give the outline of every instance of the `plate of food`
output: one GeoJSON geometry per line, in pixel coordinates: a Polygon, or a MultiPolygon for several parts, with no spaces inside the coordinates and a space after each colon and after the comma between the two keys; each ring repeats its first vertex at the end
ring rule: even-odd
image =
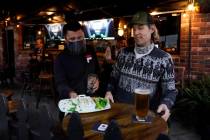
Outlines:
{"type": "Polygon", "coordinates": [[[80,113],[87,113],[100,111],[110,109],[111,107],[111,106],[108,100],[104,98],[100,97],[93,97],[82,95],[80,95],[76,98],[68,99],[64,99],[59,101],[58,106],[61,112],[65,112],[65,114],[74,112],[75,111],[79,112],[80,113]]]}

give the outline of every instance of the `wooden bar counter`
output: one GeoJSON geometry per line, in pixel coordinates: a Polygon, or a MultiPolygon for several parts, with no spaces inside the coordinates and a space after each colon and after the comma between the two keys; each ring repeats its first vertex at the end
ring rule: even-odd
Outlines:
{"type": "MultiPolygon", "coordinates": [[[[124,140],[156,140],[156,139],[160,133],[165,133],[167,129],[167,124],[161,117],[153,115],[155,114],[149,111],[149,115],[152,115],[154,118],[152,122],[153,123],[133,123],[132,120],[132,116],[135,112],[134,106],[132,105],[125,104],[119,103],[113,103],[115,104],[111,104],[111,109],[92,113],[88,113],[80,114],[85,133],[85,139],[88,140],[103,140],[103,134],[91,130],[92,126],[97,122],[106,123],[113,119],[119,124],[123,137],[124,140]]],[[[66,132],[70,117],[70,115],[68,115],[64,117],[62,126],[65,132],[66,132]]]]}

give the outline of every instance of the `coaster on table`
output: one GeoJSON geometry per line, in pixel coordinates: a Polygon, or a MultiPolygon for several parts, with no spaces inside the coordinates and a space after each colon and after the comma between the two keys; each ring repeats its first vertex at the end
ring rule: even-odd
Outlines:
{"type": "Polygon", "coordinates": [[[108,128],[108,124],[98,122],[94,124],[92,128],[92,130],[100,133],[105,133],[106,129],[108,128]]]}
{"type": "Polygon", "coordinates": [[[133,114],[132,117],[132,122],[135,123],[152,123],[154,117],[150,116],[147,116],[143,119],[141,119],[137,118],[135,114],[133,114]]]}

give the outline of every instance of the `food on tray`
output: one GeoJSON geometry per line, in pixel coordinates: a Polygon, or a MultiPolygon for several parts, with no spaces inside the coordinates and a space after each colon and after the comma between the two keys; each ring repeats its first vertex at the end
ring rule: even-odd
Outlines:
{"type": "Polygon", "coordinates": [[[88,96],[82,95],[81,95],[76,98],[72,99],[66,99],[60,100],[59,104],[58,102],[59,109],[63,112],[67,112],[65,113],[77,111],[81,113],[85,113],[98,111],[105,110],[111,108],[111,107],[107,99],[99,97],[94,97],[92,98],[88,96]]]}
{"type": "Polygon", "coordinates": [[[83,97],[79,97],[78,100],[78,105],[77,103],[78,107],[77,105],[78,109],[79,110],[83,111],[88,110],[94,110],[96,105],[92,98],[87,96],[83,97]]]}
{"type": "Polygon", "coordinates": [[[99,97],[97,98],[93,98],[96,105],[97,110],[98,109],[102,109],[106,107],[108,102],[107,99],[99,97]]]}

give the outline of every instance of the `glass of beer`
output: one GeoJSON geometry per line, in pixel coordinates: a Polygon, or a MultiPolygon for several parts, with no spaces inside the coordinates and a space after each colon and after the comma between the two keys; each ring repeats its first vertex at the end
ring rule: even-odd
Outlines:
{"type": "Polygon", "coordinates": [[[144,121],[146,119],[149,109],[149,102],[150,90],[148,89],[142,89],[138,88],[134,90],[135,98],[135,105],[136,115],[136,119],[139,121],[144,121]]]}

